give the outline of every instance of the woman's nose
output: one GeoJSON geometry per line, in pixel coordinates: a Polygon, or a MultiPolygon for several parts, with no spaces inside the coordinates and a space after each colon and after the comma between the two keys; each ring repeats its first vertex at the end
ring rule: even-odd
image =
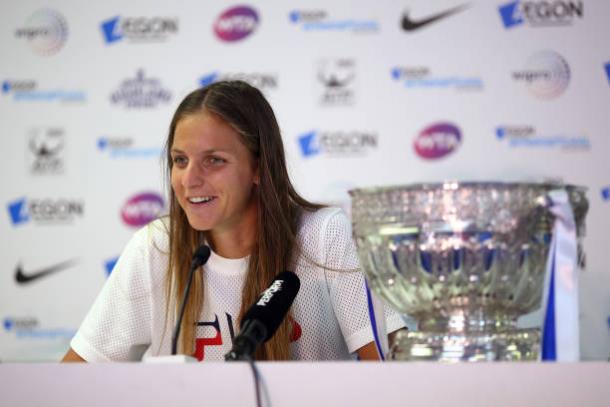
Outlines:
{"type": "Polygon", "coordinates": [[[193,163],[189,163],[189,165],[185,169],[183,173],[182,179],[182,183],[185,188],[191,188],[201,186],[203,183],[203,172],[201,168],[197,165],[193,163]]]}

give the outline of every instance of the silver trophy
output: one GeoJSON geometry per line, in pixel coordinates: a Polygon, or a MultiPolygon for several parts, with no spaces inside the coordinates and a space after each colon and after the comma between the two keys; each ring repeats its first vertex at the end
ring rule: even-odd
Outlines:
{"type": "Polygon", "coordinates": [[[516,319],[541,307],[546,265],[553,229],[554,216],[549,209],[549,191],[561,188],[567,191],[577,227],[579,260],[583,261],[580,241],[584,231],[584,220],[588,207],[584,188],[553,184],[519,183],[467,183],[450,182],[446,183],[358,189],[351,191],[353,232],[362,266],[372,289],[400,313],[417,321],[417,330],[399,333],[388,357],[395,360],[477,361],[537,360],[540,349],[540,330],[536,328],[518,329],[516,319]]]}

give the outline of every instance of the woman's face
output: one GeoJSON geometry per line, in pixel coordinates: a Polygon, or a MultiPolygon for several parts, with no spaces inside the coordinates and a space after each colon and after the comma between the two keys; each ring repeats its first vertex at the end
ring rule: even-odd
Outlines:
{"type": "Polygon", "coordinates": [[[252,190],[258,182],[258,167],[253,156],[241,141],[241,135],[227,123],[214,114],[204,111],[182,118],[177,124],[171,149],[171,157],[173,164],[171,175],[172,188],[192,227],[200,231],[223,232],[236,230],[252,221],[252,216],[256,217],[256,200],[252,190]]]}

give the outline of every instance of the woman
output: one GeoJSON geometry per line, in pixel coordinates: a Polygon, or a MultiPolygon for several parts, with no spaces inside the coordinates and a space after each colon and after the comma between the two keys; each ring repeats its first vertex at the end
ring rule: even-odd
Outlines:
{"type": "MultiPolygon", "coordinates": [[[[169,175],[171,182],[169,217],[155,221],[136,233],[124,251],[113,272],[73,340],[64,361],[93,361],[128,360],[137,348],[146,347],[148,356],[169,354],[174,319],[187,278],[192,252],[205,241],[212,249],[210,259],[195,275],[184,318],[180,344],[182,353],[193,355],[200,360],[221,360],[229,350],[243,314],[279,272],[286,270],[296,271],[302,285],[289,315],[272,338],[256,352],[256,360],[321,359],[344,359],[356,351],[361,359],[378,359],[369,320],[362,273],[357,272],[358,264],[347,218],[340,210],[310,203],[297,194],[288,177],[280,131],[272,109],[259,90],[241,81],[219,82],[193,92],[182,101],[173,117],[166,146],[169,175]]],[[[387,311],[389,332],[403,327],[398,315],[387,311]]]]}

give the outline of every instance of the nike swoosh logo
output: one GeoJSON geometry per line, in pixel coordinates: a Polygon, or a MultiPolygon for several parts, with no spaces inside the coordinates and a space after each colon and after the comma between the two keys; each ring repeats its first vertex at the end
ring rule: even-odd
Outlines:
{"type": "Polygon", "coordinates": [[[461,5],[421,20],[415,21],[410,18],[407,11],[404,13],[401,24],[403,30],[408,31],[413,31],[418,29],[429,24],[450,16],[464,10],[470,6],[466,5],[461,5]]]}
{"type": "Polygon", "coordinates": [[[53,273],[57,272],[70,267],[76,264],[77,262],[74,258],[57,264],[52,266],[48,267],[32,272],[25,273],[23,269],[21,264],[18,264],[15,271],[15,281],[19,284],[27,284],[53,273]]]}

